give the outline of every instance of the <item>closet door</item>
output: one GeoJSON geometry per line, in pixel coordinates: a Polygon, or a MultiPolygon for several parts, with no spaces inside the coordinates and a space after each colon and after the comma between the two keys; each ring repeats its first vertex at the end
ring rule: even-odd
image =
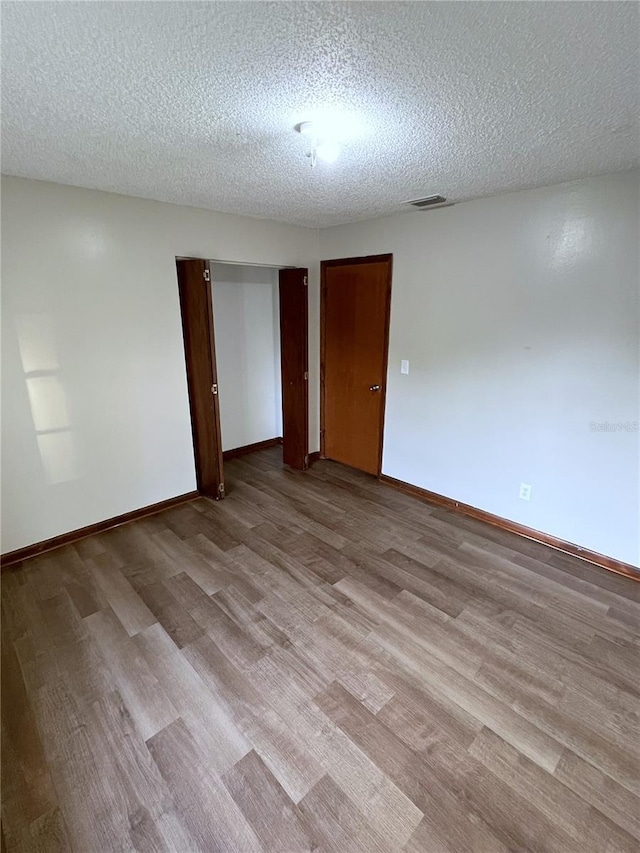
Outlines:
{"type": "Polygon", "coordinates": [[[283,424],[283,462],[293,468],[304,470],[308,467],[308,282],[308,269],[282,269],[279,274],[281,357],[283,424]]]}
{"type": "Polygon", "coordinates": [[[178,283],[183,332],[196,471],[198,490],[204,495],[219,499],[224,497],[223,463],[217,375],[215,352],[211,275],[208,261],[196,259],[177,260],[178,283]]]}

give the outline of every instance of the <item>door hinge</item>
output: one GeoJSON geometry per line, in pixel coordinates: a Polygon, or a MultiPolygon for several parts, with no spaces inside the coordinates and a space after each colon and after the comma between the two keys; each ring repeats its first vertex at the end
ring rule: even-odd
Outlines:
{"type": "Polygon", "coordinates": [[[304,380],[307,381],[308,381],[308,373],[306,370],[304,373],[304,380]]]}
{"type": "Polygon", "coordinates": [[[215,396],[219,395],[218,394],[218,386],[217,384],[213,384],[211,387],[211,393],[215,396]]]}
{"type": "Polygon", "coordinates": [[[209,269],[205,269],[203,273],[203,275],[204,281],[209,282],[210,280],[210,271],[209,269]]]}
{"type": "Polygon", "coordinates": [[[303,282],[304,286],[308,286],[308,277],[305,275],[303,278],[303,282]]]}

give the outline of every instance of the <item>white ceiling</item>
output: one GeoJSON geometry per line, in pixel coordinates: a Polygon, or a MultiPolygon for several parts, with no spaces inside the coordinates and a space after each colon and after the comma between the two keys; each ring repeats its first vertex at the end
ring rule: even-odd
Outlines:
{"type": "Polygon", "coordinates": [[[405,200],[434,193],[461,200],[627,168],[637,165],[639,95],[638,4],[611,2],[310,2],[15,2],[2,5],[2,171],[12,174],[313,226],[324,226],[397,211],[405,200]],[[292,126],[321,112],[345,117],[345,126],[358,124],[358,132],[345,141],[338,162],[311,170],[302,139],[292,126]]]}

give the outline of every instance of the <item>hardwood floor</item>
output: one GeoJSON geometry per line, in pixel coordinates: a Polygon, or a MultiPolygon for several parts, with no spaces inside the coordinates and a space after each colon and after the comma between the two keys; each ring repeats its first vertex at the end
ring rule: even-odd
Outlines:
{"type": "Polygon", "coordinates": [[[515,536],[424,504],[336,463],[319,462],[307,473],[284,471],[276,448],[226,463],[227,500],[220,503],[202,499],[40,556],[2,577],[2,814],[5,851],[218,851],[475,853],[579,853],[636,853],[640,849],[639,766],[639,585],[515,536]]]}

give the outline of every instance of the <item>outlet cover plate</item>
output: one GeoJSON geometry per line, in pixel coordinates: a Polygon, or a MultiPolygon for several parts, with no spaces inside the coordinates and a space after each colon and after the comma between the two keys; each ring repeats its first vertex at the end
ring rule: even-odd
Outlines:
{"type": "Polygon", "coordinates": [[[522,483],[521,482],[520,487],[519,496],[521,500],[530,501],[531,497],[532,487],[530,484],[522,483]]]}

